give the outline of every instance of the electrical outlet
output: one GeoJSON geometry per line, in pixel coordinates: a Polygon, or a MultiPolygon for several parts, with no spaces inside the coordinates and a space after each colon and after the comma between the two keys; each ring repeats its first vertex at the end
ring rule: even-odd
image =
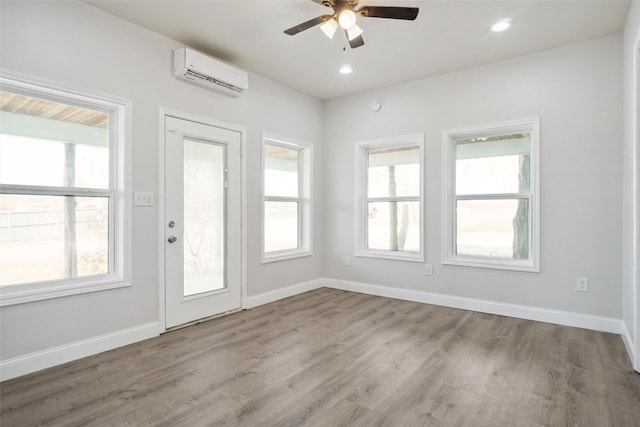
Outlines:
{"type": "Polygon", "coordinates": [[[588,292],[588,288],[589,280],[586,278],[577,278],[577,291],[582,292],[588,292]]]}
{"type": "Polygon", "coordinates": [[[425,269],[425,275],[431,276],[433,273],[433,266],[430,264],[426,264],[425,269]]]}
{"type": "Polygon", "coordinates": [[[346,256],[345,259],[345,265],[347,266],[351,266],[351,258],[350,256],[346,256]]]}

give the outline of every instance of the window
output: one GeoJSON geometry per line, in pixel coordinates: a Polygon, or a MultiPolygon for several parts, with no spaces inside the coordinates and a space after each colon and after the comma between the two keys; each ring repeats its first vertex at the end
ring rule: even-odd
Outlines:
{"type": "Polygon", "coordinates": [[[126,101],[84,95],[24,80],[3,78],[0,82],[0,304],[6,305],[128,285],[125,264],[126,257],[124,236],[126,204],[124,197],[124,120],[128,105],[126,101]]]}
{"type": "Polygon", "coordinates": [[[538,149],[539,119],[532,119],[485,126],[443,131],[444,152],[446,157],[444,172],[444,254],[443,263],[448,264],[529,271],[539,271],[538,258],[539,212],[538,191],[538,149]]]}
{"type": "Polygon", "coordinates": [[[417,135],[388,139],[383,139],[361,142],[356,145],[357,173],[357,191],[358,197],[356,219],[357,240],[356,256],[363,256],[420,262],[424,260],[423,247],[423,165],[424,135],[417,135]]]}
{"type": "Polygon", "coordinates": [[[311,165],[312,145],[266,134],[263,134],[263,262],[268,262],[304,256],[311,255],[311,165]]]}

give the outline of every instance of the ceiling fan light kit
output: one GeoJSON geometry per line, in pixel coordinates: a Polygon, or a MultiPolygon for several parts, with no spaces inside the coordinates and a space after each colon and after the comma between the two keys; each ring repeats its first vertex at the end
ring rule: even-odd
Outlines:
{"type": "Polygon", "coordinates": [[[356,17],[355,12],[347,8],[345,8],[339,13],[338,18],[338,23],[343,29],[348,30],[355,25],[356,21],[356,17]]]}
{"type": "Polygon", "coordinates": [[[324,24],[320,27],[323,32],[331,39],[332,39],[335,33],[339,26],[337,22],[333,19],[330,19],[324,24]]]}
{"type": "Polygon", "coordinates": [[[363,33],[363,30],[356,24],[355,24],[345,31],[347,31],[347,37],[349,41],[352,41],[363,33]]]}
{"type": "Polygon", "coordinates": [[[351,48],[356,48],[364,45],[364,41],[362,37],[363,30],[357,25],[357,14],[364,17],[409,20],[415,20],[419,12],[419,8],[409,7],[381,6],[366,6],[356,9],[360,0],[311,0],[333,9],[333,15],[323,15],[290,28],[284,31],[285,34],[294,35],[320,24],[322,30],[329,38],[333,38],[336,31],[339,27],[343,29],[347,37],[351,48]]]}

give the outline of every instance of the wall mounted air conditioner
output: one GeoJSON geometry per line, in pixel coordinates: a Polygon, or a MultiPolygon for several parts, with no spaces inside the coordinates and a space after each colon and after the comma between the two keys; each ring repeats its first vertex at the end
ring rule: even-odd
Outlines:
{"type": "Polygon", "coordinates": [[[225,63],[217,59],[188,48],[182,48],[174,50],[173,65],[173,74],[177,77],[225,94],[237,97],[243,93],[248,89],[248,73],[225,63]]]}

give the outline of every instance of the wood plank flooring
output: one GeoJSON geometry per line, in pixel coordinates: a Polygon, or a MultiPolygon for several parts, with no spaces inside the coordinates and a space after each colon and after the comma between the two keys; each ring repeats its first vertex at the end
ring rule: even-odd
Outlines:
{"type": "Polygon", "coordinates": [[[159,337],[39,372],[0,384],[0,424],[4,427],[21,426],[389,426],[640,426],[640,375],[632,371],[621,340],[617,335],[322,288],[277,302],[165,334],[159,337]]]}

